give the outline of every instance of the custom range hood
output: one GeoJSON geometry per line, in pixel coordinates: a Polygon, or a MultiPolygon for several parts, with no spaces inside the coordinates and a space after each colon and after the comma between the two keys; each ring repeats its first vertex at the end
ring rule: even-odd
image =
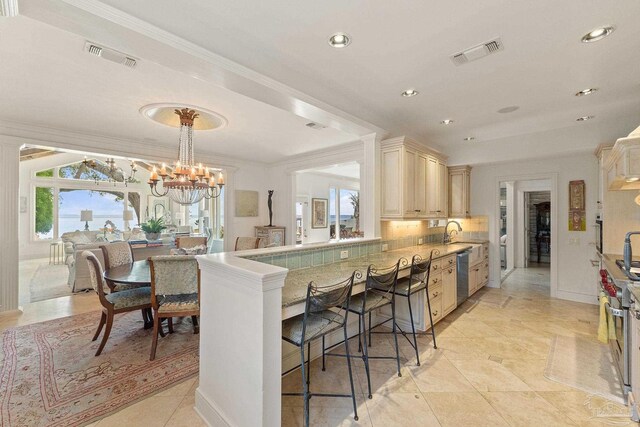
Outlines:
{"type": "Polygon", "coordinates": [[[607,173],[607,181],[609,190],[640,190],[640,127],[638,127],[626,137],[618,139],[615,144],[605,166],[607,173]]]}

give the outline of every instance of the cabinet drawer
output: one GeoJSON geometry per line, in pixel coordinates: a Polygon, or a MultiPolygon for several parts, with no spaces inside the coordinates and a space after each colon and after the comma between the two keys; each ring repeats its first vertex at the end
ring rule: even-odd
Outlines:
{"type": "MultiPolygon", "coordinates": [[[[443,314],[442,305],[442,298],[438,297],[430,300],[431,314],[434,324],[441,318],[443,314]]],[[[425,320],[427,325],[429,325],[429,320],[428,315],[429,317],[428,307],[425,300],[425,306],[426,316],[425,320]]]]}
{"type": "Polygon", "coordinates": [[[451,267],[455,268],[456,262],[456,256],[454,255],[446,258],[442,259],[441,264],[441,269],[444,270],[451,267]]]}
{"type": "Polygon", "coordinates": [[[437,284],[431,285],[428,288],[429,296],[431,300],[441,297],[443,292],[443,286],[441,281],[440,280],[437,284]]]}
{"type": "Polygon", "coordinates": [[[442,281],[442,274],[438,269],[438,273],[431,273],[429,279],[429,286],[430,288],[437,285],[441,285],[442,281]]]}
{"type": "Polygon", "coordinates": [[[432,260],[430,271],[431,276],[432,275],[435,273],[436,273],[440,272],[441,268],[441,260],[439,259],[437,260],[432,260]]]}

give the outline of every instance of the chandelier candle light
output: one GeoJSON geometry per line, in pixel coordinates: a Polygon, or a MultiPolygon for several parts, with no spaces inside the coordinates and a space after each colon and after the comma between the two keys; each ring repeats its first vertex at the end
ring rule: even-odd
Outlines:
{"type": "Polygon", "coordinates": [[[154,166],[148,183],[154,196],[159,197],[167,196],[173,201],[181,205],[190,205],[198,202],[204,198],[209,199],[218,197],[224,185],[224,179],[221,170],[216,180],[216,173],[200,163],[196,165],[194,158],[193,135],[193,124],[198,115],[194,110],[187,108],[174,110],[180,118],[179,150],[178,159],[172,172],[168,172],[167,166],[163,163],[159,171],[154,166]],[[158,189],[158,184],[162,180],[162,190],[158,189]]]}

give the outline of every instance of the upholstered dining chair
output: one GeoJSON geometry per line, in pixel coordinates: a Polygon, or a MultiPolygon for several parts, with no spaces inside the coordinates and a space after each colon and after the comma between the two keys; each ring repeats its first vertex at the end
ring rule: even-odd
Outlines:
{"type": "MultiPolygon", "coordinates": [[[[104,268],[107,270],[124,265],[128,265],[133,264],[134,261],[132,249],[128,242],[115,242],[106,244],[101,247],[105,264],[104,268]]],[[[109,280],[105,280],[111,292],[116,292],[139,287],[144,285],[132,284],[125,284],[113,282],[109,280]]]]}
{"type": "Polygon", "coordinates": [[[235,250],[236,251],[254,249],[256,249],[260,247],[262,239],[253,237],[236,237],[235,250]]]}
{"type": "Polygon", "coordinates": [[[170,255],[168,256],[157,256],[149,258],[151,277],[151,303],[154,323],[153,332],[153,338],[150,356],[150,361],[155,359],[158,337],[161,332],[160,322],[164,318],[168,319],[169,332],[173,334],[173,317],[184,317],[191,316],[195,333],[199,332],[197,317],[200,313],[200,272],[194,255],[170,255]]]}
{"type": "Polygon", "coordinates": [[[183,236],[179,236],[175,238],[176,242],[176,248],[191,248],[202,245],[206,247],[207,243],[207,236],[199,237],[183,236]]]}
{"type": "Polygon", "coordinates": [[[103,350],[108,339],[111,331],[115,314],[139,310],[148,310],[151,306],[151,289],[148,287],[135,288],[124,290],[117,292],[106,293],[104,282],[102,266],[96,256],[91,251],[84,251],[81,256],[87,259],[90,279],[93,288],[98,295],[102,308],[101,319],[92,341],[97,339],[106,323],[106,328],[101,342],[94,356],[99,356],[103,350]]]}

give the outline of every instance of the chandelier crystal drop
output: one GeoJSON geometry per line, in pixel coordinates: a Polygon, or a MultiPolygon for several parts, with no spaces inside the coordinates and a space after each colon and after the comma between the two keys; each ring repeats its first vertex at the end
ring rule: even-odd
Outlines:
{"type": "Polygon", "coordinates": [[[171,200],[181,205],[190,205],[198,202],[204,198],[209,199],[219,197],[225,182],[221,171],[217,173],[208,169],[200,163],[196,164],[194,156],[193,137],[193,124],[198,115],[194,110],[187,108],[174,110],[180,118],[180,127],[178,160],[172,170],[163,163],[159,171],[154,167],[148,182],[152,194],[156,197],[168,196],[171,200]],[[161,182],[161,186],[157,185],[161,182]]]}

